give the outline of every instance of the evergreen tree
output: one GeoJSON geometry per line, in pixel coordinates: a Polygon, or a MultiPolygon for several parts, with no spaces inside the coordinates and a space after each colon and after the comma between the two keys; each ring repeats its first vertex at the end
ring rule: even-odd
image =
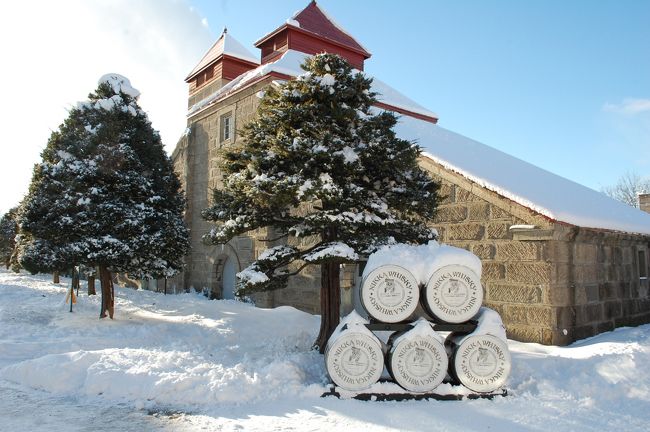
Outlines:
{"type": "Polygon", "coordinates": [[[214,191],[214,205],[203,211],[203,218],[218,223],[205,238],[212,243],[224,243],[236,236],[258,228],[271,227],[286,238],[283,244],[269,249],[238,276],[242,283],[239,294],[282,288],[289,277],[311,264],[321,264],[321,332],[315,344],[322,351],[329,336],[338,323],[340,296],[339,271],[341,263],[358,261],[359,256],[371,253],[382,245],[393,241],[423,243],[435,236],[425,223],[433,218],[437,202],[437,185],[418,165],[419,148],[416,144],[397,138],[392,129],[397,120],[393,114],[370,108],[377,101],[370,89],[371,81],[361,73],[354,73],[348,63],[337,55],[321,54],[308,59],[303,66],[304,74],[279,86],[269,86],[258,107],[258,118],[245,126],[242,132],[243,146],[223,152],[224,189],[214,191]],[[312,241],[300,242],[306,236],[312,241]]]}
{"type": "Polygon", "coordinates": [[[147,116],[137,104],[139,92],[131,87],[127,79],[115,73],[101,77],[97,90],[89,96],[89,100],[70,110],[68,118],[51,136],[42,155],[42,163],[35,166],[29,192],[23,204],[19,220],[21,229],[19,261],[27,269],[34,272],[70,269],[74,265],[98,266],[102,290],[102,309],[99,316],[113,315],[113,300],[111,271],[127,272],[137,277],[154,277],[171,276],[181,269],[183,257],[188,249],[188,233],[182,219],[184,197],[169,157],[165,154],[159,134],[152,127],[147,116]]]}
{"type": "Polygon", "coordinates": [[[0,259],[5,265],[8,270],[11,264],[11,259],[15,246],[15,238],[17,234],[17,225],[16,218],[17,208],[12,208],[0,218],[0,259]]]}

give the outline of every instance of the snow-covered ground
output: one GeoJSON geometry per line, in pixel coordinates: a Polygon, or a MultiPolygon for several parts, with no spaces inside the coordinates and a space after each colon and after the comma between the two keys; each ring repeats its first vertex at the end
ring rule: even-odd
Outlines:
{"type": "Polygon", "coordinates": [[[509,397],[484,400],[453,402],[432,401],[370,402],[319,397],[326,390],[327,380],[322,356],[309,349],[318,329],[319,318],[288,307],[267,310],[232,301],[211,301],[198,294],[168,295],[116,287],[116,320],[98,320],[100,298],[82,294],[72,313],[67,312],[65,283],[52,285],[49,276],[18,275],[0,270],[0,430],[28,431],[171,430],[244,430],[248,431],[295,430],[433,431],[504,430],[602,431],[607,430],[648,431],[650,420],[650,325],[621,329],[562,348],[509,341],[514,366],[508,383],[509,397]]]}

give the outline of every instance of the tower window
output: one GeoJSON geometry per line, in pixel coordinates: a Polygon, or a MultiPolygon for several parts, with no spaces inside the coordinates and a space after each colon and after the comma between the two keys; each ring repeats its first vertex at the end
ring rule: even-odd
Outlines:
{"type": "Polygon", "coordinates": [[[230,112],[221,116],[220,127],[221,142],[223,142],[232,139],[233,133],[233,125],[232,112],[230,112]]]}

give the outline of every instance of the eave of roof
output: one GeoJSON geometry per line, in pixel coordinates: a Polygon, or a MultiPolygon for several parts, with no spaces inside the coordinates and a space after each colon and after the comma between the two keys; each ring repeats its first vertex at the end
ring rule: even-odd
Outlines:
{"type": "MultiPolygon", "coordinates": [[[[292,78],[305,72],[299,67],[309,55],[298,51],[288,50],[277,61],[261,65],[257,68],[243,74],[210,95],[189,108],[187,117],[192,117],[223,99],[258,82],[260,77],[274,72],[292,78]]],[[[373,80],[372,91],[378,92],[378,106],[385,109],[408,115],[433,123],[438,122],[438,116],[395,90],[380,80],[373,80]]]]}

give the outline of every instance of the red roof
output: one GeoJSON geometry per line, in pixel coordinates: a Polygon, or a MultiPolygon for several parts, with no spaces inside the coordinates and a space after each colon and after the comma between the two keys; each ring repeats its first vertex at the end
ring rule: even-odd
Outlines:
{"type": "Polygon", "coordinates": [[[363,54],[365,58],[369,58],[371,55],[366,49],[344,30],[333,21],[317,4],[315,0],[310,2],[306,8],[296,14],[283,25],[274,31],[265,36],[254,44],[258,46],[288,26],[296,27],[290,21],[298,21],[300,29],[348,48],[363,54]]]}
{"type": "Polygon", "coordinates": [[[259,64],[259,60],[252,54],[239,42],[224,29],[223,33],[220,37],[189,74],[184,81],[188,82],[200,72],[223,56],[231,56],[251,64],[255,67],[259,64]]]}

